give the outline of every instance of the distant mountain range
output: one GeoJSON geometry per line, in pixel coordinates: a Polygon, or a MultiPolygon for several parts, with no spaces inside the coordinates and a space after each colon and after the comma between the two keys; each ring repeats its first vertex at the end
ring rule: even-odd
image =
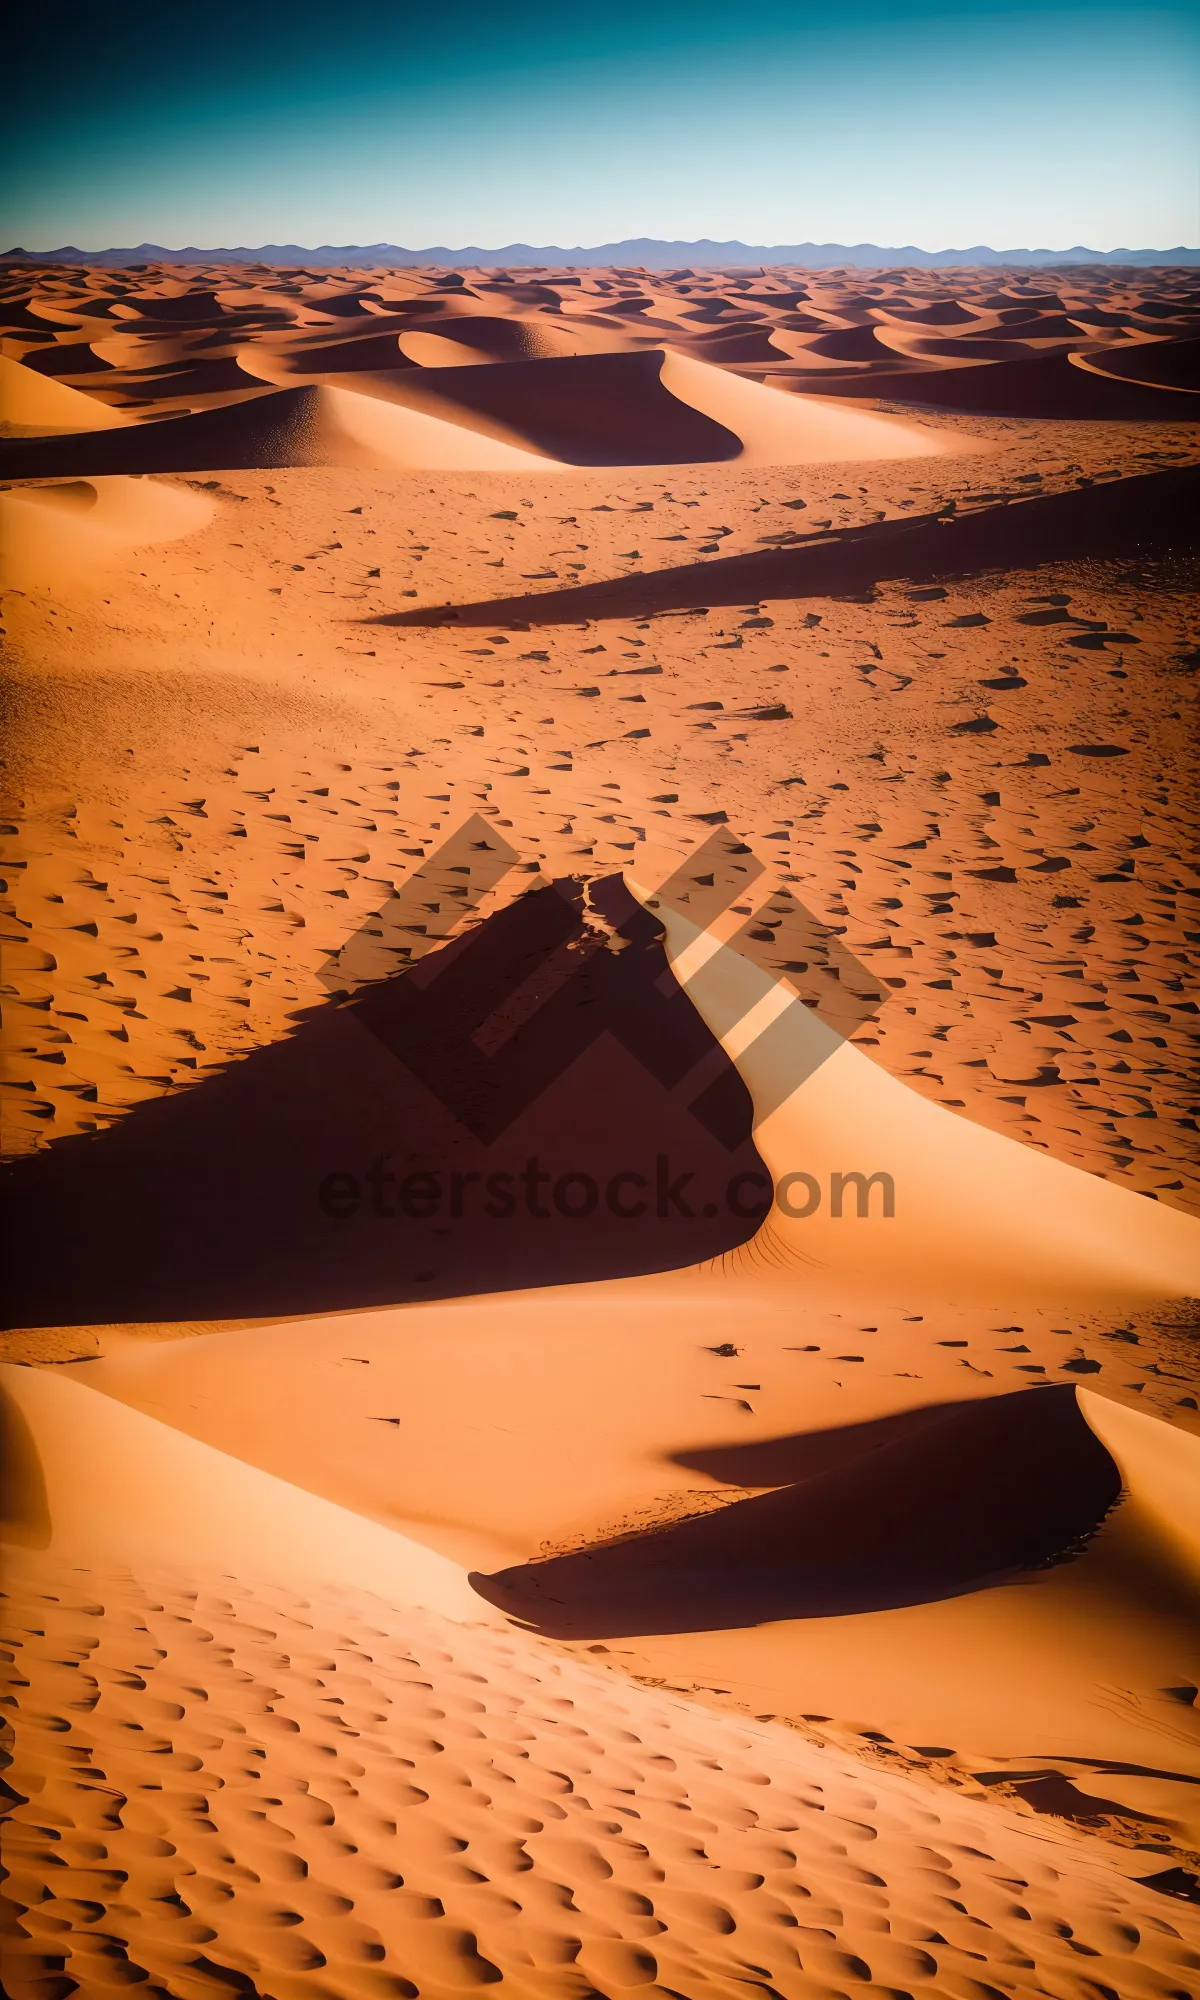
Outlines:
{"type": "Polygon", "coordinates": [[[38,253],[16,248],[0,254],[0,264],[129,267],[155,263],[378,268],[414,267],[485,268],[544,267],[559,268],[610,266],[655,269],[796,266],[812,268],[930,268],[987,266],[1030,267],[1086,265],[1136,266],[1200,264],[1200,249],[1180,246],[1165,250],[1123,248],[1104,253],[1079,245],[1060,251],[1021,248],[998,251],[984,245],[930,252],[914,246],[884,247],[872,244],[748,245],[739,241],[629,239],[589,247],[533,246],[518,242],[490,250],[475,246],[455,250],[441,245],[415,251],[391,244],[304,247],[292,244],[228,248],[167,248],[156,243],[86,252],[72,245],[38,253]]]}

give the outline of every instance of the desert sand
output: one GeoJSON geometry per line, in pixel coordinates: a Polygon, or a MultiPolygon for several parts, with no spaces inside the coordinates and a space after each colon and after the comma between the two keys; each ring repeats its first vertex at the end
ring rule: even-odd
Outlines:
{"type": "Polygon", "coordinates": [[[492,1984],[522,2000],[617,1995],[1185,2000],[1200,1981],[1200,1457],[1194,556],[1198,292],[1172,270],[1017,272],[329,272],[13,269],[0,291],[0,549],[6,594],[4,1198],[12,1246],[1,1355],[9,1709],[5,1986],[16,1995],[452,1996],[492,1984]]]}

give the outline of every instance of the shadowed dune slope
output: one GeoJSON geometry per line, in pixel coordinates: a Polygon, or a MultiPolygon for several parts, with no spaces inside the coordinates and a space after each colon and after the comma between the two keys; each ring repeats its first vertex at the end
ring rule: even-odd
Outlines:
{"type": "MultiPolygon", "coordinates": [[[[753,1232],[751,1216],[655,1211],[656,1160],[675,1157],[717,1187],[762,1167],[751,1140],[749,1093],[688,999],[669,979],[658,926],[617,881],[594,885],[589,906],[575,882],[528,895],[410,970],[365,985],[349,1001],[316,1008],[288,1039],[261,1049],[181,1094],[147,1102],[108,1131],[73,1139],[2,1169],[12,1227],[40,1249],[6,1298],[9,1325],[143,1320],[295,1313],[654,1269],[721,1253],[753,1232]],[[651,1191],[641,1216],[554,1209],[547,1190],[528,1199],[520,1177],[532,1158],[553,1174],[586,1174],[602,1190],[618,1172],[643,1174],[651,1191]],[[435,1198],[399,1204],[398,1183],[408,1174],[437,1175],[435,1198]],[[358,1202],[321,1197],[326,1177],[348,1175],[366,1191],[358,1202]],[[64,1214],[71,1214],[77,1254],[68,1262],[52,1254],[64,1214]],[[613,951],[595,925],[601,904],[623,927],[613,951]],[[520,998],[534,980],[547,1003],[523,1019],[520,998]],[[387,1176],[374,1197],[364,1179],[374,1160],[387,1176]],[[467,1175],[468,1190],[453,1207],[451,1176],[467,1175]]],[[[387,921],[395,939],[416,910],[401,903],[387,921]]],[[[335,961],[328,984],[345,978],[335,961]]]]}
{"type": "Polygon", "coordinates": [[[1120,347],[1103,348],[1079,359],[1078,366],[1086,370],[1118,381],[1191,394],[1200,393],[1200,341],[1182,339],[1147,343],[1136,348],[1120,347]]]}
{"type": "MultiPolygon", "coordinates": [[[[1103,380],[1066,352],[991,360],[984,351],[978,364],[944,366],[922,372],[882,370],[856,376],[805,376],[804,393],[875,398],[968,413],[1081,420],[1172,420],[1189,416],[1173,386],[1143,386],[1147,379],[1130,369],[1130,379],[1106,369],[1103,380]]],[[[1145,347],[1135,349],[1140,361],[1145,347]]]]}
{"type": "MultiPolygon", "coordinates": [[[[1200,317],[1190,272],[1084,267],[1062,271],[1058,292],[1038,292],[1025,272],[691,271],[454,272],[345,271],[327,281],[308,270],[148,266],[138,271],[0,270],[0,339],[13,364],[138,420],[236,398],[241,374],[281,384],[382,370],[433,376],[464,367],[535,368],[536,392],[518,380],[461,394],[466,423],[511,423],[543,454],[580,464],[648,464],[720,459],[730,452],[690,420],[649,405],[638,362],[666,349],[753,386],[841,398],[882,398],[931,409],[1072,419],[1185,419],[1191,364],[1175,360],[1142,375],[1125,363],[1146,342],[1187,343],[1200,317]],[[585,365],[572,391],[558,362],[602,363],[595,380],[585,365]],[[606,405],[599,425],[579,405],[598,398],[606,405]]],[[[881,440],[878,454],[847,443],[841,457],[896,455],[881,440]]],[[[58,429],[70,422],[60,410],[35,421],[58,429]]],[[[806,461],[786,454],[777,443],[775,463],[806,461]]]]}
{"type": "Polygon", "coordinates": [[[670,464],[732,460],[771,464],[923,456],[948,448],[934,434],[887,417],[805,403],[689,358],[654,349],[638,353],[574,354],[515,360],[419,367],[405,361],[391,335],[263,359],[253,371],[280,384],[308,375],[305,386],[285,387],[191,414],[176,414],[112,437],[79,436],[0,442],[0,474],[13,478],[294,465],[387,464],[465,469],[670,464]]]}
{"type": "Polygon", "coordinates": [[[474,365],[440,366],[403,370],[392,379],[390,394],[414,410],[498,437],[558,463],[605,465],[679,463],[736,458],[742,447],[738,436],[671,391],[665,379],[661,352],[606,354],[499,361],[485,368],[474,365]]]}
{"type": "Polygon", "coordinates": [[[392,404],[339,387],[306,386],[262,392],[231,407],[217,407],[106,435],[0,442],[0,475],[11,478],[86,477],[117,473],[175,473],[225,469],[339,465],[424,466],[460,470],[529,468],[544,462],[528,451],[414,410],[401,413],[392,404]]]}
{"type": "Polygon", "coordinates": [[[1073,1389],[1064,1386],[920,1409],[839,1430],[676,1455],[691,1467],[748,1485],[789,1484],[666,1527],[472,1581],[488,1600],[556,1635],[591,1638],[755,1624],[771,1618],[821,1617],[880,1609],[956,1594],[1006,1571],[1038,1568],[1092,1531],[1119,1497],[1122,1483],[1116,1466],[1079,1411],[1073,1389]]]}

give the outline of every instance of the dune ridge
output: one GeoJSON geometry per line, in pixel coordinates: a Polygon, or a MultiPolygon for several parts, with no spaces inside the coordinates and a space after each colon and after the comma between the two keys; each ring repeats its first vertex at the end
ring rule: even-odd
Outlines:
{"type": "Polygon", "coordinates": [[[0,472],[19,479],[211,470],[233,467],[358,464],[454,470],[565,469],[568,465],[697,463],[709,460],[772,464],[927,456],[948,448],[924,433],[886,416],[816,409],[754,384],[729,381],[702,362],[654,352],[494,363],[484,367],[438,364],[418,371],[363,369],[319,375],[302,387],[261,391],[232,405],[166,416],[152,427],[123,430],[120,437],[30,437],[23,445],[0,440],[0,472]]]}
{"type": "Polygon", "coordinates": [[[912,270],[814,274],[801,264],[749,274],[691,269],[491,269],[322,273],[319,267],[246,272],[233,263],[25,274],[10,261],[0,276],[0,326],[5,392],[21,432],[92,432],[122,421],[169,423],[162,435],[99,445],[0,440],[0,468],[11,478],[357,462],[481,470],[521,466],[495,444],[557,464],[792,463],[913,456],[959,449],[952,433],[844,406],[858,398],[922,408],[1068,419],[1165,420],[1189,415],[1198,300],[1182,267],[1139,278],[1130,270],[1072,269],[1050,293],[1026,272],[959,271],[952,290],[912,270]],[[346,399],[363,396],[411,411],[409,421],[346,399]],[[837,398],[837,411],[812,406],[816,396],[837,398]],[[803,401],[778,404],[763,388],[803,401]]]}

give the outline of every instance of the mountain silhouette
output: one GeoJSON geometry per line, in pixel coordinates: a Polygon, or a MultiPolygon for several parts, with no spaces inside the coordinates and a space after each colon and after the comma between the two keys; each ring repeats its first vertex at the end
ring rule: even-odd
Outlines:
{"type": "Polygon", "coordinates": [[[425,267],[502,268],[513,266],[568,268],[613,265],[655,269],[787,266],[814,268],[915,268],[1104,265],[1118,266],[1185,265],[1200,263],[1200,247],[1176,246],[1170,249],[1126,248],[1102,251],[1079,245],[1067,249],[1023,248],[997,250],[985,245],[930,251],[911,245],[886,247],[873,244],[812,243],[753,245],[734,239],[689,241],[635,238],[588,246],[533,245],[517,242],[490,250],[476,245],[455,249],[442,245],[413,250],[389,243],[306,246],[294,244],[208,248],[193,246],[175,249],[152,243],[87,251],[71,245],[42,252],[18,247],[0,254],[0,263],[132,267],[156,263],[299,265],[365,268],[425,267]]]}

